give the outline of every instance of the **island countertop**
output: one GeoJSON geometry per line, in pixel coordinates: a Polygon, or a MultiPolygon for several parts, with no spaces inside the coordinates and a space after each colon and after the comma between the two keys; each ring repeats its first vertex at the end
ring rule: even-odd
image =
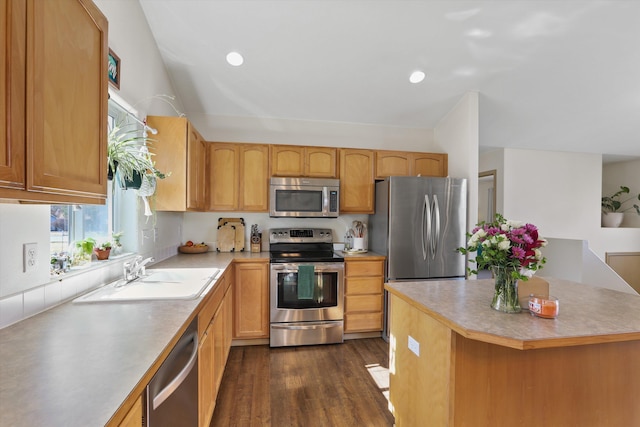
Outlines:
{"type": "Polygon", "coordinates": [[[491,308],[490,304],[494,289],[493,279],[425,281],[385,283],[385,289],[448,327],[466,338],[521,350],[640,340],[640,296],[555,278],[545,278],[550,284],[550,294],[559,299],[559,316],[554,319],[537,318],[526,311],[515,314],[502,313],[491,308]]]}

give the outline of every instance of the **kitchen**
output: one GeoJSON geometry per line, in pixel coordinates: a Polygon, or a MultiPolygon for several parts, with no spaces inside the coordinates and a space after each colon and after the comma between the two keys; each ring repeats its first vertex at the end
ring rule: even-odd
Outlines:
{"type": "MultiPolygon", "coordinates": [[[[301,130],[300,123],[272,120],[264,123],[271,123],[258,134],[255,130],[256,123],[241,118],[215,119],[210,123],[197,116],[190,117],[208,140],[289,144],[327,145],[326,141],[331,140],[337,146],[373,149],[399,149],[418,152],[449,152],[449,171],[452,176],[477,177],[478,168],[477,163],[477,126],[462,127],[459,123],[477,123],[478,97],[470,94],[462,97],[459,106],[448,115],[449,123],[444,122],[438,129],[438,137],[464,129],[468,138],[456,148],[455,143],[436,142],[432,129],[422,129],[338,123],[309,123],[301,130]]],[[[146,19],[140,6],[135,2],[100,1],[96,3],[109,19],[110,29],[109,44],[120,57],[123,65],[120,95],[131,103],[139,103],[140,114],[175,115],[171,107],[149,100],[154,94],[174,92],[152,35],[146,28],[146,19]],[[136,40],[140,43],[132,44],[129,40],[136,40]]],[[[167,258],[179,243],[191,238],[215,242],[215,231],[202,237],[202,230],[208,230],[219,216],[242,216],[248,224],[257,223],[264,229],[269,229],[280,223],[264,214],[246,212],[218,212],[214,214],[189,212],[183,214],[158,212],[155,226],[159,231],[156,243],[143,238],[133,243],[136,252],[153,255],[158,259],[167,258]]],[[[601,167],[600,156],[593,154],[573,155],[514,149],[509,149],[504,152],[516,164],[527,164],[530,157],[535,155],[536,163],[548,166],[548,175],[539,178],[551,183],[549,189],[558,180],[568,179],[559,171],[567,164],[574,165],[575,176],[581,176],[576,185],[597,190],[601,185],[599,173],[592,173],[601,167]]],[[[2,235],[4,241],[13,242],[20,246],[25,242],[38,241],[42,249],[48,239],[48,210],[38,206],[2,205],[2,235]],[[25,220],[36,227],[24,227],[25,220]]],[[[557,210],[547,210],[546,205],[558,205],[558,199],[569,200],[577,211],[597,211],[597,206],[585,194],[575,195],[567,189],[565,193],[550,195],[540,195],[540,212],[532,213],[547,223],[554,236],[570,238],[590,238],[597,242],[607,240],[599,235],[604,233],[588,213],[589,219],[568,227],[556,221],[557,210]]],[[[0,318],[10,323],[36,313],[44,308],[48,295],[33,291],[21,296],[20,314],[16,313],[13,302],[2,300],[0,318]]],[[[41,285],[48,282],[48,270],[26,275],[16,267],[16,246],[0,248],[2,272],[7,274],[3,286],[8,282],[34,281],[41,285]]],[[[517,215],[541,223],[524,210],[528,201],[521,195],[511,191],[506,209],[513,209],[517,215]]],[[[309,225],[332,228],[338,237],[343,235],[345,227],[341,220],[318,221],[309,225]]],[[[626,229],[625,241],[637,241],[637,229],[626,229]]],[[[154,228],[141,217],[137,224],[142,231],[154,228]]],[[[360,216],[347,214],[342,221],[349,224],[360,216]]],[[[63,298],[65,290],[52,288],[58,300],[63,298]]],[[[624,250],[637,250],[633,243],[625,243],[624,250]]],[[[519,179],[517,171],[507,170],[508,176],[519,179]]],[[[473,205],[474,190],[470,187],[470,205],[473,205]]],[[[459,144],[459,133],[450,137],[459,144]]],[[[291,225],[307,225],[298,220],[291,225]]],[[[606,247],[606,243],[599,243],[600,248],[606,247]]]]}

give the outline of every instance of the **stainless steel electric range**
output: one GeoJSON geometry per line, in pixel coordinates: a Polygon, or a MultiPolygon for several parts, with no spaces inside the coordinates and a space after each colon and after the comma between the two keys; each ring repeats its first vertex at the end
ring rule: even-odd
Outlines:
{"type": "Polygon", "coordinates": [[[281,228],[269,230],[270,242],[270,347],[339,343],[343,342],[344,283],[344,258],[333,252],[333,237],[331,229],[308,228],[298,229],[281,228]]]}

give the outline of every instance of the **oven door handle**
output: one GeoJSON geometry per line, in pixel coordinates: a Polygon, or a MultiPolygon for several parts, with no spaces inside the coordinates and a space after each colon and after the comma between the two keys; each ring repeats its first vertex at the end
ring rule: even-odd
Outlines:
{"type": "Polygon", "coordinates": [[[335,272],[344,270],[344,264],[340,263],[324,264],[320,264],[309,262],[310,263],[290,264],[271,264],[271,269],[274,271],[285,271],[295,273],[297,273],[299,265],[314,265],[315,269],[315,272],[335,272]]]}
{"type": "Polygon", "coordinates": [[[325,329],[332,328],[337,326],[337,322],[330,322],[326,323],[315,323],[306,325],[294,324],[282,324],[272,323],[271,326],[272,329],[300,330],[321,329],[325,329]]]}

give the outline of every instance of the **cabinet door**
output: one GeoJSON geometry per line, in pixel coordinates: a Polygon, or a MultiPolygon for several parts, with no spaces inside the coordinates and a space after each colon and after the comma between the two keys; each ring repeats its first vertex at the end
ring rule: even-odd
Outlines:
{"type": "Polygon", "coordinates": [[[133,406],[125,416],[123,420],[118,425],[118,427],[143,427],[143,410],[142,397],[140,396],[135,402],[133,406]]]}
{"type": "Polygon", "coordinates": [[[214,386],[214,347],[213,343],[214,337],[214,329],[211,323],[201,338],[198,353],[198,389],[199,427],[208,427],[214,408],[215,397],[214,386]]]}
{"type": "Polygon", "coordinates": [[[395,151],[376,151],[376,179],[383,179],[389,176],[409,176],[411,173],[411,165],[412,163],[410,157],[411,153],[395,151]]]}
{"type": "Polygon", "coordinates": [[[382,331],[383,323],[383,292],[384,280],[383,276],[384,266],[384,260],[352,259],[346,259],[345,264],[345,304],[344,327],[346,333],[382,331]]]}
{"type": "Polygon", "coordinates": [[[340,213],[374,213],[374,152],[370,150],[352,149],[340,149],[340,213]]]}
{"type": "Polygon", "coordinates": [[[305,176],[323,178],[337,178],[337,149],[329,147],[305,147],[305,176]]]}
{"type": "Polygon", "coordinates": [[[107,133],[107,61],[108,51],[107,20],[90,0],[58,0],[54,1],[30,1],[27,16],[27,29],[32,33],[27,39],[26,61],[27,67],[26,103],[27,121],[27,189],[31,191],[58,194],[70,194],[94,199],[94,203],[105,203],[107,188],[107,164],[106,155],[107,133]]]}
{"type": "Polygon", "coordinates": [[[188,146],[187,141],[189,132],[187,119],[181,117],[147,116],[147,124],[158,131],[157,135],[151,135],[150,149],[155,155],[152,160],[156,163],[157,169],[169,175],[164,179],[156,181],[155,207],[159,211],[185,211],[187,204],[187,180],[188,166],[187,154],[188,146]]]}
{"type": "Polygon", "coordinates": [[[189,124],[188,140],[187,147],[187,186],[186,190],[187,194],[187,204],[186,208],[190,210],[204,210],[205,206],[205,173],[207,157],[206,154],[206,148],[204,140],[193,126],[189,124]]]}
{"type": "Polygon", "coordinates": [[[234,338],[244,339],[259,338],[267,338],[269,334],[269,302],[268,263],[239,263],[235,265],[235,278],[233,295],[234,301],[234,338]]]}
{"type": "Polygon", "coordinates": [[[225,304],[221,303],[214,317],[212,325],[213,326],[214,367],[213,377],[214,391],[214,400],[217,395],[223,374],[226,360],[225,351],[225,335],[224,335],[226,319],[225,304]]]}
{"type": "Polygon", "coordinates": [[[208,195],[209,199],[209,210],[214,211],[233,211],[238,210],[239,190],[239,148],[238,144],[224,143],[208,143],[209,161],[208,171],[209,177],[208,195]]]}
{"type": "Polygon", "coordinates": [[[240,166],[239,185],[240,189],[239,210],[243,211],[268,212],[269,170],[269,148],[267,145],[255,144],[240,144],[240,166]]]}
{"type": "Polygon", "coordinates": [[[448,175],[448,155],[445,153],[412,153],[412,170],[411,175],[415,176],[419,175],[422,176],[445,177],[448,175]]]}
{"type": "Polygon", "coordinates": [[[278,176],[285,177],[289,176],[294,177],[298,177],[303,176],[304,172],[305,159],[304,154],[304,147],[296,146],[272,145],[270,146],[271,156],[271,176],[278,176]]]}
{"type": "Polygon", "coordinates": [[[25,85],[26,67],[24,54],[26,42],[26,5],[25,1],[0,0],[0,22],[2,26],[0,32],[0,45],[3,50],[0,56],[0,134],[0,187],[25,190],[25,85]]]}

